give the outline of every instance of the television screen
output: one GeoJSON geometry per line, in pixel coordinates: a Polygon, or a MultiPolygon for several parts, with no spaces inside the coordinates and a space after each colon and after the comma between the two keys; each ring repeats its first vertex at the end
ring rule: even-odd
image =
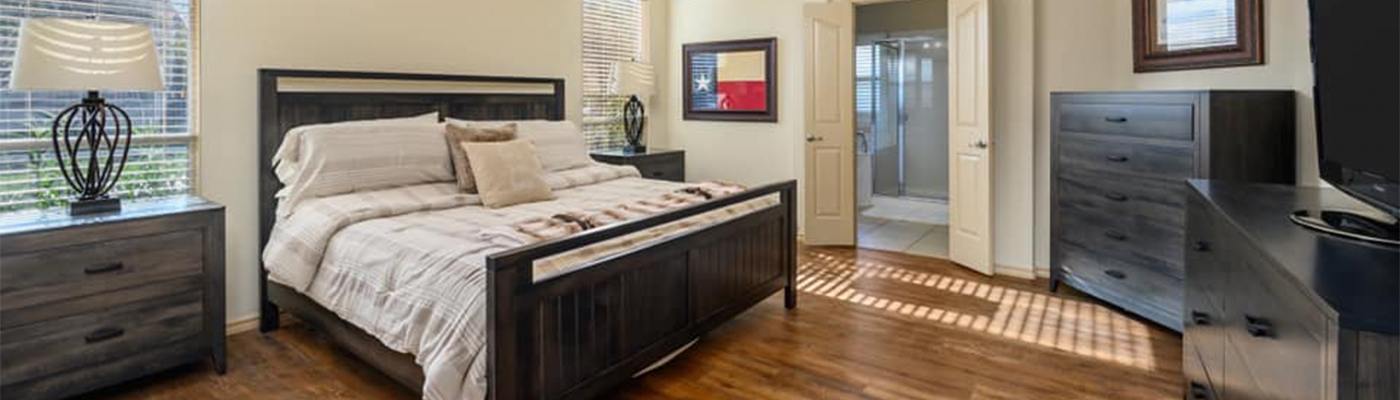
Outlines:
{"type": "Polygon", "coordinates": [[[1392,215],[1400,217],[1400,23],[1400,1],[1390,0],[1310,0],[1315,105],[1319,163],[1322,178],[1334,186],[1392,215]]]}

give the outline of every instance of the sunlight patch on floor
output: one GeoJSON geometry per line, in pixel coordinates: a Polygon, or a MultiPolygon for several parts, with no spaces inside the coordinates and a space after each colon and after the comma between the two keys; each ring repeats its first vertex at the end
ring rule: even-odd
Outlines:
{"type": "Polygon", "coordinates": [[[852,261],[817,252],[807,252],[812,259],[799,266],[798,287],[801,291],[905,316],[998,336],[1151,371],[1155,369],[1148,325],[1101,305],[931,273],[921,272],[870,261],[852,261]],[[995,311],[989,315],[946,309],[924,304],[911,303],[866,293],[853,286],[862,280],[882,280],[929,288],[960,296],[969,296],[995,305],[995,311]]]}

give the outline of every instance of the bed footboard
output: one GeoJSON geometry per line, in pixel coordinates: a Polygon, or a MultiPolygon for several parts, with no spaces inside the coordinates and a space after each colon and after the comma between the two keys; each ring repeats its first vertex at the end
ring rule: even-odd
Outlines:
{"type": "Polygon", "coordinates": [[[796,307],[795,273],[796,265],[795,182],[790,181],[751,189],[746,192],[640,220],[602,228],[587,234],[549,241],[488,256],[488,369],[491,399],[549,398],[592,398],[780,290],[785,288],[785,306],[796,307]],[[603,259],[569,273],[536,282],[531,271],[536,260],[764,196],[779,194],[780,205],[603,259]]]}

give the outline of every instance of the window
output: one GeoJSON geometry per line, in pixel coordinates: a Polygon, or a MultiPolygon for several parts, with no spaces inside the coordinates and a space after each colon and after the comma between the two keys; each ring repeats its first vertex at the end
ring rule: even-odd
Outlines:
{"type": "Polygon", "coordinates": [[[0,214],[6,215],[63,206],[73,194],[54,161],[49,129],[54,115],[79,101],[83,93],[8,90],[20,23],[24,18],[39,17],[83,18],[149,24],[156,38],[166,89],[161,92],[102,92],[103,98],[129,112],[135,128],[127,164],[114,193],[124,199],[167,197],[191,192],[192,182],[192,105],[190,88],[192,83],[195,23],[192,11],[197,0],[7,0],[0,4],[0,214]]]}
{"type": "Polygon", "coordinates": [[[635,60],[643,61],[644,37],[644,7],[641,0],[583,0],[582,43],[582,127],[588,144],[593,148],[621,147],[624,143],[622,131],[621,110],[628,97],[609,94],[611,71],[614,62],[635,60]]]}

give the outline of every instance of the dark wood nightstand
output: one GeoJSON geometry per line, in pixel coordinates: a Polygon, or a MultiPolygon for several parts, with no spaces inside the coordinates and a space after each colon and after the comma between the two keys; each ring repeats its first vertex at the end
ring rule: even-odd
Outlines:
{"type": "Polygon", "coordinates": [[[681,182],[685,181],[685,155],[684,150],[650,148],[646,151],[639,153],[627,153],[620,149],[595,150],[591,154],[592,158],[600,162],[621,165],[631,165],[638,168],[644,178],[681,182]]]}
{"type": "Polygon", "coordinates": [[[30,399],[67,397],[209,357],[220,374],[226,369],[225,325],[224,206],[196,197],[182,197],[163,200],[126,202],[120,212],[72,217],[64,213],[22,217],[0,223],[0,397],[30,399]]]}

